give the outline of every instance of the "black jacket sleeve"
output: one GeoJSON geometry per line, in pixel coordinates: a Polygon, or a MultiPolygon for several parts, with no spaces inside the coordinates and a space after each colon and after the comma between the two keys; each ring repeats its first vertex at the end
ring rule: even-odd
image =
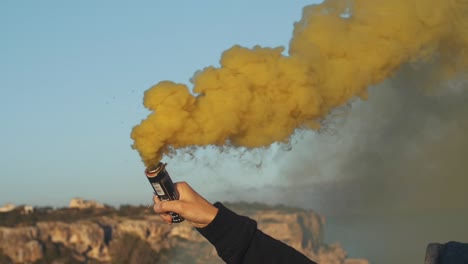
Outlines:
{"type": "Polygon", "coordinates": [[[276,263],[317,264],[310,260],[302,254],[291,247],[265,234],[257,229],[257,223],[253,220],[247,217],[238,215],[228,209],[218,202],[214,205],[219,209],[218,213],[212,222],[206,227],[197,229],[209,242],[215,246],[218,254],[225,262],[230,264],[245,263],[276,263]]]}

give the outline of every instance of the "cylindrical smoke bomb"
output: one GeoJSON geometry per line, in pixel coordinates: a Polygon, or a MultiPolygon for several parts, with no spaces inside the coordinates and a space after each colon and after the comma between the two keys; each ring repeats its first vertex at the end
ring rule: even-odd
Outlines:
{"type": "MultiPolygon", "coordinates": [[[[166,164],[160,162],[156,165],[150,166],[145,170],[145,174],[151,185],[154,191],[154,194],[158,196],[161,201],[177,200],[179,199],[179,195],[168,173],[165,168],[166,164]]],[[[173,223],[179,223],[185,220],[181,216],[173,212],[169,212],[173,223]]]]}

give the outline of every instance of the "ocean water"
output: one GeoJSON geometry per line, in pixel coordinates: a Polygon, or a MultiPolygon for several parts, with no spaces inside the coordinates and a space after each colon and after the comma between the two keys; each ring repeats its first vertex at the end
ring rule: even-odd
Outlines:
{"type": "Polygon", "coordinates": [[[327,217],[327,223],[325,226],[325,241],[328,243],[340,242],[350,257],[363,258],[369,259],[372,264],[385,264],[396,263],[409,264],[424,263],[426,246],[431,242],[443,243],[454,241],[468,243],[468,210],[463,211],[439,213],[425,213],[403,214],[379,216],[333,216],[327,217]]]}

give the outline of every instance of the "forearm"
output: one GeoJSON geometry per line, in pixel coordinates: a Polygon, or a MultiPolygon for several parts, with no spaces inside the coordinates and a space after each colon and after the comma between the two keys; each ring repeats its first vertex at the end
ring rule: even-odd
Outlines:
{"type": "Polygon", "coordinates": [[[314,262],[305,257],[305,256],[291,247],[265,234],[257,229],[257,223],[253,220],[247,217],[238,215],[226,208],[219,202],[214,205],[219,209],[218,213],[212,222],[204,228],[197,229],[210,243],[214,245],[220,257],[227,263],[302,263],[313,264],[314,262]]]}

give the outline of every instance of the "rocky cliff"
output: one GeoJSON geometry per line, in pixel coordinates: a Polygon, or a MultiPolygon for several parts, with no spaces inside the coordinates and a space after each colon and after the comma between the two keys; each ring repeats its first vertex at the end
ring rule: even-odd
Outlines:
{"type": "MultiPolygon", "coordinates": [[[[20,218],[17,223],[9,226],[0,226],[0,263],[146,263],[223,263],[217,256],[215,249],[187,222],[171,225],[164,224],[157,216],[143,209],[133,210],[131,214],[121,214],[107,210],[105,214],[95,208],[93,213],[84,213],[76,211],[61,212],[60,216],[65,218],[61,221],[49,216],[43,219],[36,217],[35,221],[22,222],[20,218]],[[73,221],[67,219],[68,214],[73,221]]],[[[338,244],[328,245],[323,242],[323,227],[325,219],[312,211],[308,211],[266,207],[255,210],[245,205],[229,205],[237,212],[252,217],[258,221],[259,228],[269,235],[285,242],[303,253],[310,258],[322,264],[337,264],[346,263],[360,264],[369,263],[365,260],[347,259],[345,250],[338,244]]],[[[55,213],[51,211],[48,215],[55,213]]]]}

